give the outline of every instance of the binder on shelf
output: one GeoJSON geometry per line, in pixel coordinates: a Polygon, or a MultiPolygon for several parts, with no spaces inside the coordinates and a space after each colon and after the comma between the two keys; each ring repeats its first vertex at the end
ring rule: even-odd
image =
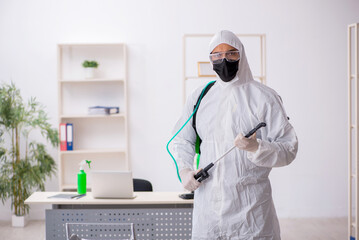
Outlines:
{"type": "Polygon", "coordinates": [[[59,129],[60,145],[60,150],[62,151],[66,151],[67,149],[67,145],[66,128],[66,124],[64,123],[60,123],[59,129]]]}
{"type": "Polygon", "coordinates": [[[72,151],[73,149],[73,124],[69,123],[67,125],[66,123],[66,128],[67,132],[66,130],[67,142],[67,149],[68,151],[72,151]]]}
{"type": "Polygon", "coordinates": [[[92,106],[88,108],[88,113],[91,115],[105,115],[118,114],[119,112],[119,107],[113,106],[92,106]]]}

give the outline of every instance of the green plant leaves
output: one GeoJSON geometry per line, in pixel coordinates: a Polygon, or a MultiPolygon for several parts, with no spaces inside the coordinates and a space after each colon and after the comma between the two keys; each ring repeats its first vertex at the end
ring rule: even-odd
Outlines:
{"type": "Polygon", "coordinates": [[[39,130],[44,138],[55,147],[59,144],[58,132],[56,128],[52,128],[44,108],[35,98],[31,98],[26,104],[21,97],[20,92],[13,83],[9,84],[2,84],[0,87],[0,179],[0,197],[3,203],[10,198],[11,200],[11,207],[14,211],[15,215],[19,216],[23,215],[29,211],[29,206],[24,204],[24,200],[29,197],[32,191],[36,189],[44,190],[45,180],[56,172],[56,165],[54,160],[51,155],[47,153],[45,145],[34,141],[29,142],[30,133],[34,130],[39,130]],[[21,155],[21,144],[25,145],[25,153],[21,155]],[[5,136],[8,141],[6,144],[4,141],[5,136]]]}
{"type": "Polygon", "coordinates": [[[91,61],[85,60],[82,65],[83,67],[88,68],[88,67],[97,68],[99,64],[95,61],[91,61]]]}

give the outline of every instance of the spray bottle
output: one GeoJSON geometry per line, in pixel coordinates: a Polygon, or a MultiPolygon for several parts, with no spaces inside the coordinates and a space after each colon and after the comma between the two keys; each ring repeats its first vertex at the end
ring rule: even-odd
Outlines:
{"type": "Polygon", "coordinates": [[[88,164],[89,168],[91,168],[90,165],[91,161],[86,160],[82,160],[79,165],[80,165],[80,170],[77,175],[78,180],[77,181],[78,184],[77,189],[78,194],[86,194],[87,187],[86,174],[84,170],[85,165],[88,164]]]}

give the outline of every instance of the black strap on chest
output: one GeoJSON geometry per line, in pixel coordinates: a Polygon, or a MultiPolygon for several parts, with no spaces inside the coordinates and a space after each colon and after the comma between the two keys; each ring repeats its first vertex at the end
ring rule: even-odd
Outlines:
{"type": "Polygon", "coordinates": [[[205,96],[210,89],[215,83],[216,82],[211,82],[213,83],[208,84],[202,91],[200,95],[197,100],[196,104],[194,106],[194,111],[197,108],[197,112],[196,110],[194,114],[193,113],[192,125],[195,131],[197,137],[195,146],[196,150],[195,148],[197,154],[200,154],[200,145],[202,141],[199,136],[197,132],[196,125],[196,116],[198,111],[199,105],[204,96],[205,96]],[[202,99],[201,97],[202,94],[202,99]],[[202,93],[203,91],[203,95],[202,93]],[[197,107],[198,106],[198,109],[197,107]]]}

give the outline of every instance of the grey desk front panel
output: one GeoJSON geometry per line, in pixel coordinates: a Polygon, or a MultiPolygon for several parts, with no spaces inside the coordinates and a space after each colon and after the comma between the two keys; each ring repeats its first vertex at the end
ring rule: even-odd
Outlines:
{"type": "Polygon", "coordinates": [[[81,223],[134,223],[137,240],[187,240],[191,239],[192,223],[192,204],[170,204],[168,205],[140,205],[136,206],[132,205],[117,206],[91,205],[55,205],[53,209],[46,211],[46,240],[66,240],[65,224],[68,222],[81,223]]]}

